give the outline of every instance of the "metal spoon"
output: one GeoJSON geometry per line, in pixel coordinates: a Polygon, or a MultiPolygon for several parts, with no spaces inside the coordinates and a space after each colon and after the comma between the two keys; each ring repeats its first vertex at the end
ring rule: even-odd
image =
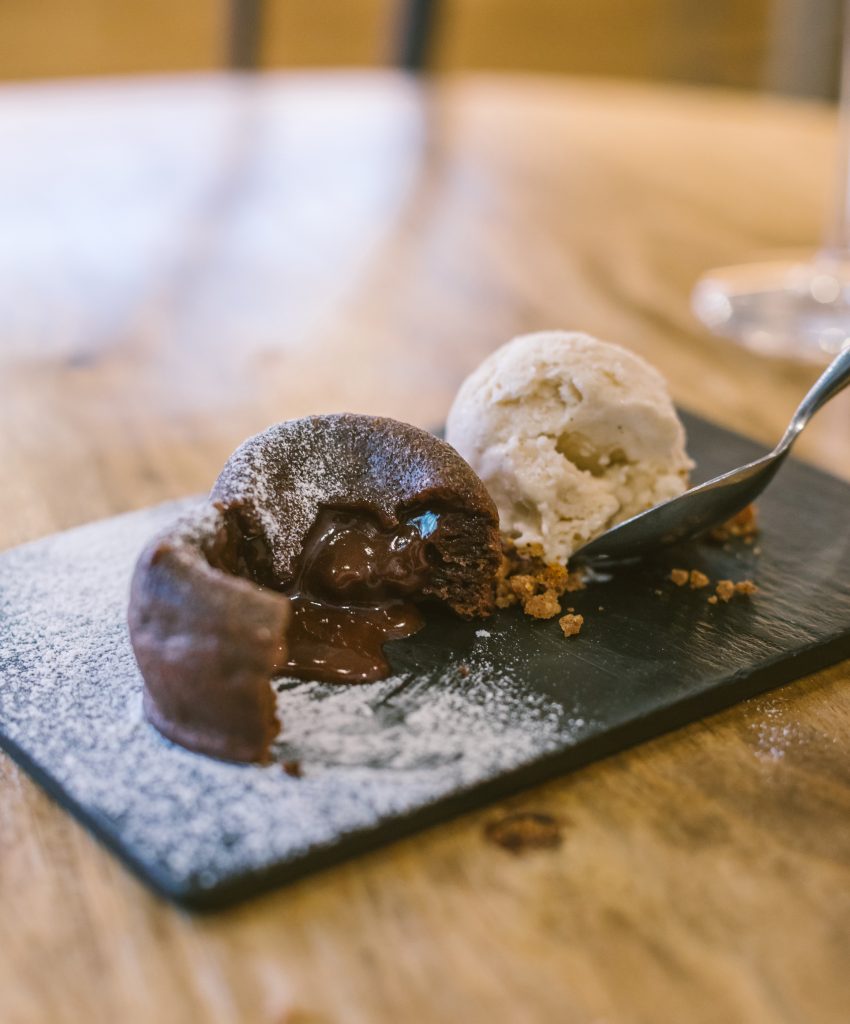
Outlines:
{"type": "Polygon", "coordinates": [[[799,405],[784,435],[772,452],[753,462],[714,478],[621,523],[576,551],[570,559],[570,564],[612,564],[637,560],[655,548],[694,537],[724,522],[754,500],[770,482],[784,461],[796,439],[814,414],[826,403],[850,383],[850,345],[834,359],[799,405]]]}

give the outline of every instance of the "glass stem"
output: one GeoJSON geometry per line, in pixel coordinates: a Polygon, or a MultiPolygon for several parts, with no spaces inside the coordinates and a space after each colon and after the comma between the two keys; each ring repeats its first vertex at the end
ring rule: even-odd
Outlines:
{"type": "Polygon", "coordinates": [[[840,82],[840,97],[838,115],[838,155],[837,166],[838,182],[834,212],[819,256],[826,261],[850,262],[850,0],[846,0],[843,6],[842,47],[840,82]]]}

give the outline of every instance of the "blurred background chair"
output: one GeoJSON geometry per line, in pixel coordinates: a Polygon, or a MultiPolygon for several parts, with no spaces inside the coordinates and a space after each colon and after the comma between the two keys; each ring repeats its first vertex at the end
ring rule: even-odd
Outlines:
{"type": "Polygon", "coordinates": [[[475,69],[550,72],[660,79],[829,97],[836,93],[840,0],[566,0],[180,0],[147,0],[142,4],[118,4],[110,0],[5,0],[0,5],[0,79],[15,79],[54,76],[210,69],[223,66],[275,68],[398,65],[447,71],[475,69]]]}

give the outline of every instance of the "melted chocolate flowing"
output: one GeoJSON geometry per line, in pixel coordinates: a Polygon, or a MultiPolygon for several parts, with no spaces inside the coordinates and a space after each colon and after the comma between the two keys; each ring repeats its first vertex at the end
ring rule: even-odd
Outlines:
{"type": "Polygon", "coordinates": [[[295,579],[286,592],[292,601],[293,619],[287,635],[288,659],[282,669],[283,674],[329,682],[371,682],[385,677],[391,669],[382,649],[386,642],[415,634],[425,622],[411,599],[429,582],[432,567],[428,539],[440,528],[439,515],[429,511],[413,517],[393,531],[384,530],[364,513],[327,509],[321,510],[305,542],[295,579]]]}

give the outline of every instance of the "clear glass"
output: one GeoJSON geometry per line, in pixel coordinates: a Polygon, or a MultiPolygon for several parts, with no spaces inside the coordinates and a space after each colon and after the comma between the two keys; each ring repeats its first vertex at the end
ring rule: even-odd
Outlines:
{"type": "Polygon", "coordinates": [[[693,311],[713,332],[729,337],[758,352],[817,363],[827,362],[839,351],[850,344],[850,0],[845,0],[839,117],[838,187],[834,213],[820,250],[797,258],[731,266],[708,271],[698,282],[692,296],[693,311]]]}

